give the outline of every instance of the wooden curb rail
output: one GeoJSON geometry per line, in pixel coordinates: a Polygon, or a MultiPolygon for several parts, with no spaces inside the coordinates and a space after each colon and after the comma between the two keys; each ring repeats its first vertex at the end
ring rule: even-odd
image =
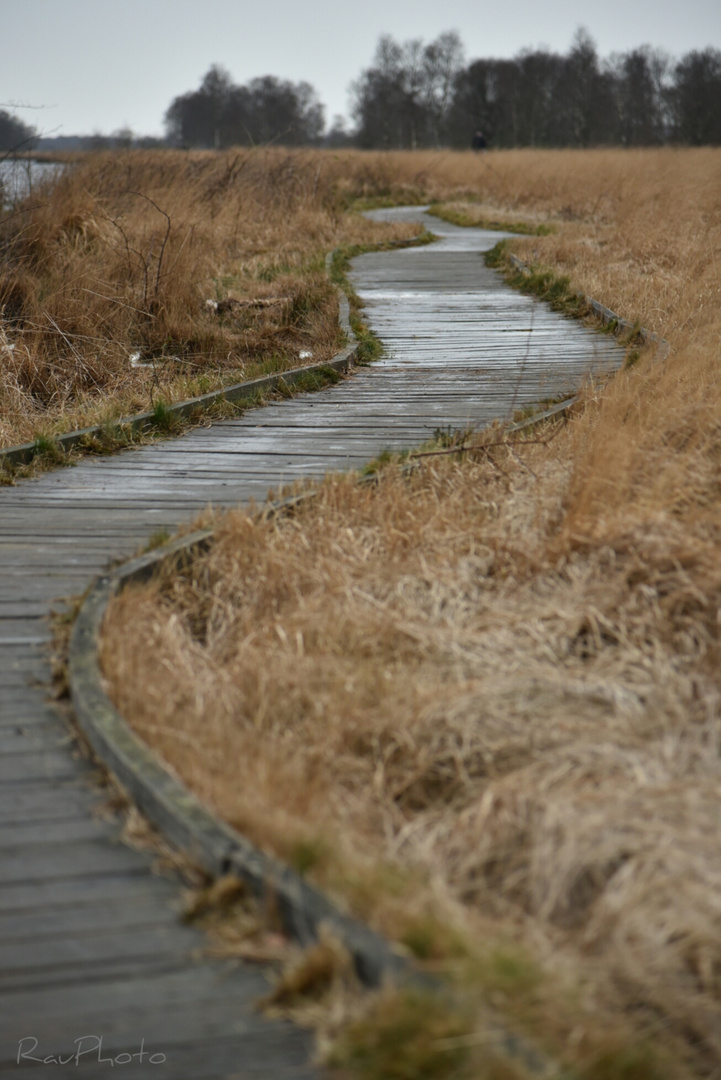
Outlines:
{"type": "MultiPolygon", "coordinates": [[[[186,536],[150,554],[138,558],[98,580],[83,603],[73,629],[69,651],[69,670],[71,695],[78,722],[100,761],[114,774],[143,813],[180,849],[185,851],[214,877],[232,873],[240,877],[260,901],[272,901],[279,910],[285,930],[303,945],[317,939],[321,922],[329,925],[352,954],[360,978],[369,985],[379,985],[385,973],[401,974],[409,968],[407,962],[393,951],[388,943],[360,922],[341,912],[319,891],[278,860],[259,851],[240,834],[216,818],[168,769],[132,730],[105,694],[98,651],[102,622],[109,600],[129,585],[148,581],[161,566],[173,562],[179,569],[210,544],[213,534],[209,530],[186,536]]],[[[288,499],[269,508],[277,513],[297,500],[288,499]]]]}

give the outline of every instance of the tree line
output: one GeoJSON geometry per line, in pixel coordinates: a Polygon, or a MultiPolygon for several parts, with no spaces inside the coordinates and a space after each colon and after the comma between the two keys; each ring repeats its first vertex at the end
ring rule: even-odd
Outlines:
{"type": "MultiPolygon", "coordinates": [[[[691,51],[677,60],[660,49],[644,46],[602,58],[587,31],[579,29],[565,55],[545,49],[524,49],[511,59],[475,59],[467,63],[459,34],[449,30],[428,44],[417,38],[401,42],[386,34],[380,37],[370,65],[350,86],[352,130],[338,117],[326,132],[323,106],[315,89],[307,82],[295,83],[269,75],[238,85],[223,68],[213,64],[196,89],[174,98],[165,114],[166,144],[183,147],[216,148],[256,144],[355,146],[362,148],[411,149],[429,147],[466,148],[475,140],[496,147],[582,147],[596,145],[650,146],[674,143],[693,145],[721,145],[721,51],[712,47],[691,51]]],[[[32,146],[34,130],[0,109],[0,150],[32,146]]],[[[87,148],[157,145],[157,140],[137,140],[130,131],[85,137],[87,148]]]]}
{"type": "Polygon", "coordinates": [[[461,40],[453,31],[426,45],[416,39],[401,43],[386,35],[379,40],[373,62],[351,87],[356,145],[367,148],[468,147],[475,131],[481,132],[490,145],[501,147],[581,147],[595,145],[649,146],[675,142],[694,145],[721,144],[721,51],[712,48],[690,52],[677,61],[660,50],[645,46],[601,60],[590,36],[580,29],[565,56],[545,49],[523,50],[513,59],[478,59],[465,64],[461,40]]]}
{"type": "Polygon", "coordinates": [[[223,69],[212,67],[197,90],[173,99],[165,117],[168,140],[175,145],[217,147],[273,142],[285,145],[353,145],[363,148],[411,149],[429,147],[467,148],[478,131],[489,145],[500,147],[582,147],[596,145],[649,146],[676,143],[695,145],[721,144],[721,51],[708,47],[674,59],[661,50],[645,46],[602,59],[586,30],[578,30],[567,53],[525,49],[511,59],[476,59],[467,64],[460,35],[450,30],[428,44],[418,39],[401,42],[386,34],[380,37],[371,65],[350,85],[353,130],[347,130],[340,118],[324,133],[323,107],[309,83],[295,84],[267,76],[236,87],[223,69]]]}

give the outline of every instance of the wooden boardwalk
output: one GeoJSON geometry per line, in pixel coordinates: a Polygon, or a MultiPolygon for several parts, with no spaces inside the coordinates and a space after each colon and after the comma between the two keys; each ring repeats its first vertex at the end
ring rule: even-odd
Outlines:
{"type": "MultiPolygon", "coordinates": [[[[357,467],[384,449],[416,445],[440,429],[479,426],[520,406],[577,387],[590,372],[616,368],[623,354],[609,339],[593,334],[505,287],[479,254],[498,240],[498,234],[461,229],[427,218],[427,225],[444,238],[433,246],[360,256],[351,275],[366,304],[369,322],[389,348],[378,364],[321,393],[275,404],[170,441],[46,474],[0,493],[0,1076],[48,1077],[48,1067],[31,1058],[70,1057],[82,1038],[79,1074],[104,1078],[118,1054],[147,1053],[127,1066],[132,1077],[304,1079],[318,1074],[308,1064],[310,1041],[305,1032],[257,1017],[251,1004],[267,987],[263,972],[196,959],[203,937],[177,919],[178,882],[152,872],[151,858],[120,843],[118,820],[99,813],[103,800],[91,768],[79,758],[62,720],[47,701],[49,610],[60,598],[79,593],[114,559],[128,557],[157,529],[173,530],[210,504],[217,507],[264,499],[269,487],[333,470],[357,467]],[[16,1062],[20,1041],[29,1058],[16,1062]]],[[[415,210],[376,211],[374,216],[419,215],[415,210]]]]}

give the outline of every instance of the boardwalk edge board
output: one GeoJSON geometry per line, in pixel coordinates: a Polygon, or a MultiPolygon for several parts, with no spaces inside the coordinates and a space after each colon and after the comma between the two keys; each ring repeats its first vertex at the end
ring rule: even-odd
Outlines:
{"type": "MultiPolygon", "coordinates": [[[[580,292],[576,295],[588,304],[604,325],[615,323],[619,329],[629,332],[635,331],[645,344],[653,344],[657,345],[656,359],[665,360],[670,352],[670,343],[659,335],[643,327],[639,327],[620,316],[607,307],[586,294],[580,292]]],[[[509,252],[509,259],[514,268],[524,275],[531,275],[532,269],[515,255],[509,252]]]]}
{"type": "MultiPolygon", "coordinates": [[[[355,363],[360,344],[355,341],[349,318],[349,302],[342,290],[338,289],[340,327],[353,343],[348,345],[330,360],[325,362],[292,369],[256,379],[234,384],[212,392],[172,404],[167,407],[168,415],[178,417],[190,417],[221,402],[233,403],[252,396],[256,393],[275,389],[280,385],[291,386],[305,376],[323,372],[329,368],[339,372],[347,372],[355,363]]],[[[0,465],[20,466],[30,464],[38,452],[37,442],[32,442],[0,450],[0,465]]],[[[102,425],[95,425],[56,436],[52,441],[61,451],[66,452],[82,444],[88,438],[102,433],[102,425]]],[[[152,410],[114,421],[113,426],[128,429],[134,434],[145,432],[155,426],[155,418],[152,410]]]]}
{"type": "MultiPolygon", "coordinates": [[[[170,771],[132,730],[107,697],[99,662],[99,638],[108,601],[130,584],[146,582],[163,564],[172,563],[179,567],[212,543],[212,531],[205,530],[183,537],[150,554],[139,557],[98,580],[81,607],[73,631],[69,651],[69,668],[71,695],[78,723],[100,761],[113,773],[151,823],[215,877],[231,873],[242,879],[257,898],[274,904],[279,911],[286,931],[303,945],[316,940],[321,923],[329,925],[352,954],[360,978],[370,986],[379,985],[385,973],[402,974],[411,968],[382,937],[336,908],[327,897],[284,864],[254,847],[239,833],[216,818],[170,771]]],[[[269,507],[276,511],[294,502],[290,500],[269,507]]]]}

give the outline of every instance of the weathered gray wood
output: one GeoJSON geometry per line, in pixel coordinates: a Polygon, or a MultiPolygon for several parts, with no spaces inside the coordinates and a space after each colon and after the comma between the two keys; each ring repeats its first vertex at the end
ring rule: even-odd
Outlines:
{"type": "Polygon", "coordinates": [[[27,754],[0,755],[0,784],[13,784],[30,780],[54,780],[69,779],[75,776],[77,771],[76,763],[69,753],[50,747],[27,754]]]}
{"type": "Polygon", "coordinates": [[[66,912],[79,905],[97,904],[102,907],[109,902],[131,902],[146,897],[157,897],[159,903],[177,896],[177,885],[158,877],[150,877],[147,864],[137,864],[133,873],[124,866],[119,873],[104,873],[94,868],[84,874],[62,878],[34,878],[0,886],[0,912],[19,912],[42,908],[55,911],[59,930],[65,925],[66,912]]]}
{"type": "Polygon", "coordinates": [[[108,827],[103,829],[99,822],[92,819],[86,814],[70,814],[63,808],[61,812],[63,816],[55,815],[52,819],[40,822],[12,822],[12,828],[7,829],[0,837],[0,852],[3,859],[7,857],[8,852],[24,854],[33,846],[57,845],[58,850],[62,851],[63,845],[101,839],[112,843],[117,840],[117,828],[108,827]]]}
{"type": "Polygon", "coordinates": [[[141,872],[147,868],[147,862],[136,852],[119,843],[108,843],[104,836],[92,840],[77,843],[33,845],[19,852],[13,850],[4,854],[0,868],[0,889],[8,885],[57,879],[67,879],[107,873],[112,874],[141,872]]]}
{"type": "Polygon", "coordinates": [[[63,928],[60,929],[52,907],[43,909],[0,914],[0,942],[14,942],[29,941],[38,942],[76,931],[95,933],[106,930],[163,924],[167,923],[167,907],[154,895],[138,900],[127,900],[121,903],[111,900],[105,904],[76,904],[65,913],[63,928]]]}
{"type": "Polygon", "coordinates": [[[196,934],[188,927],[186,935],[181,934],[184,928],[166,922],[150,929],[133,927],[107,928],[94,932],[84,929],[76,935],[59,935],[29,942],[19,941],[0,943],[0,987],[21,984],[30,978],[36,979],[40,972],[44,973],[42,981],[59,977],[57,969],[65,967],[82,977],[82,968],[91,965],[100,970],[106,962],[132,961],[148,957],[155,958],[168,956],[177,957],[179,939],[185,935],[188,955],[196,941],[196,934]]]}
{"type": "MultiPolygon", "coordinates": [[[[0,786],[0,819],[4,822],[18,822],[37,821],[78,810],[89,814],[92,807],[98,805],[97,793],[92,790],[87,780],[87,771],[78,769],[71,782],[49,784],[44,780],[21,784],[0,786]]],[[[58,734],[62,733],[62,725],[58,724],[56,716],[56,730],[58,734]]]]}
{"type": "MultiPolygon", "coordinates": [[[[360,257],[351,272],[355,288],[365,301],[367,320],[388,346],[382,361],[331,388],[307,397],[276,401],[239,419],[195,429],[181,439],[148,446],[43,475],[0,491],[0,969],[0,1075],[14,1071],[17,1038],[33,1033],[51,1054],[85,1033],[84,1018],[117,1049],[130,1048],[138,1035],[174,1050],[166,1074],[176,1078],[236,1076],[309,1079],[307,1034],[253,1017],[248,1004],[264,985],[262,973],[191,960],[204,940],[194,929],[180,925],[171,906],[178,885],[152,873],[150,857],[117,843],[118,822],[92,820],[92,807],[102,802],[93,768],[76,755],[65,728],[48,703],[48,611],[116,558],[133,556],[153,533],[188,523],[209,504],[219,507],[265,498],[268,489],[360,465],[385,449],[416,446],[440,429],[480,426],[525,405],[578,387],[589,371],[601,376],[617,367],[623,355],[615,345],[510,290],[484,265],[481,255],[499,236],[425,220],[443,240],[430,247],[360,257]]],[[[107,1075],[107,1067],[86,1063],[77,1070],[87,1077],[107,1075]]],[[[24,1075],[46,1078],[48,1067],[23,1063],[24,1075]]],[[[133,1066],[133,1077],[158,1076],[157,1070],[133,1066]]],[[[376,217],[398,216],[398,211],[378,211],[376,217]]],[[[399,216],[419,216],[415,208],[399,216]]]]}
{"type": "Polygon", "coordinates": [[[0,726],[0,757],[5,757],[9,755],[25,755],[51,747],[57,749],[67,749],[71,744],[71,737],[67,735],[60,735],[57,730],[57,726],[47,722],[43,724],[39,722],[26,728],[19,722],[12,725],[0,726]]]}

